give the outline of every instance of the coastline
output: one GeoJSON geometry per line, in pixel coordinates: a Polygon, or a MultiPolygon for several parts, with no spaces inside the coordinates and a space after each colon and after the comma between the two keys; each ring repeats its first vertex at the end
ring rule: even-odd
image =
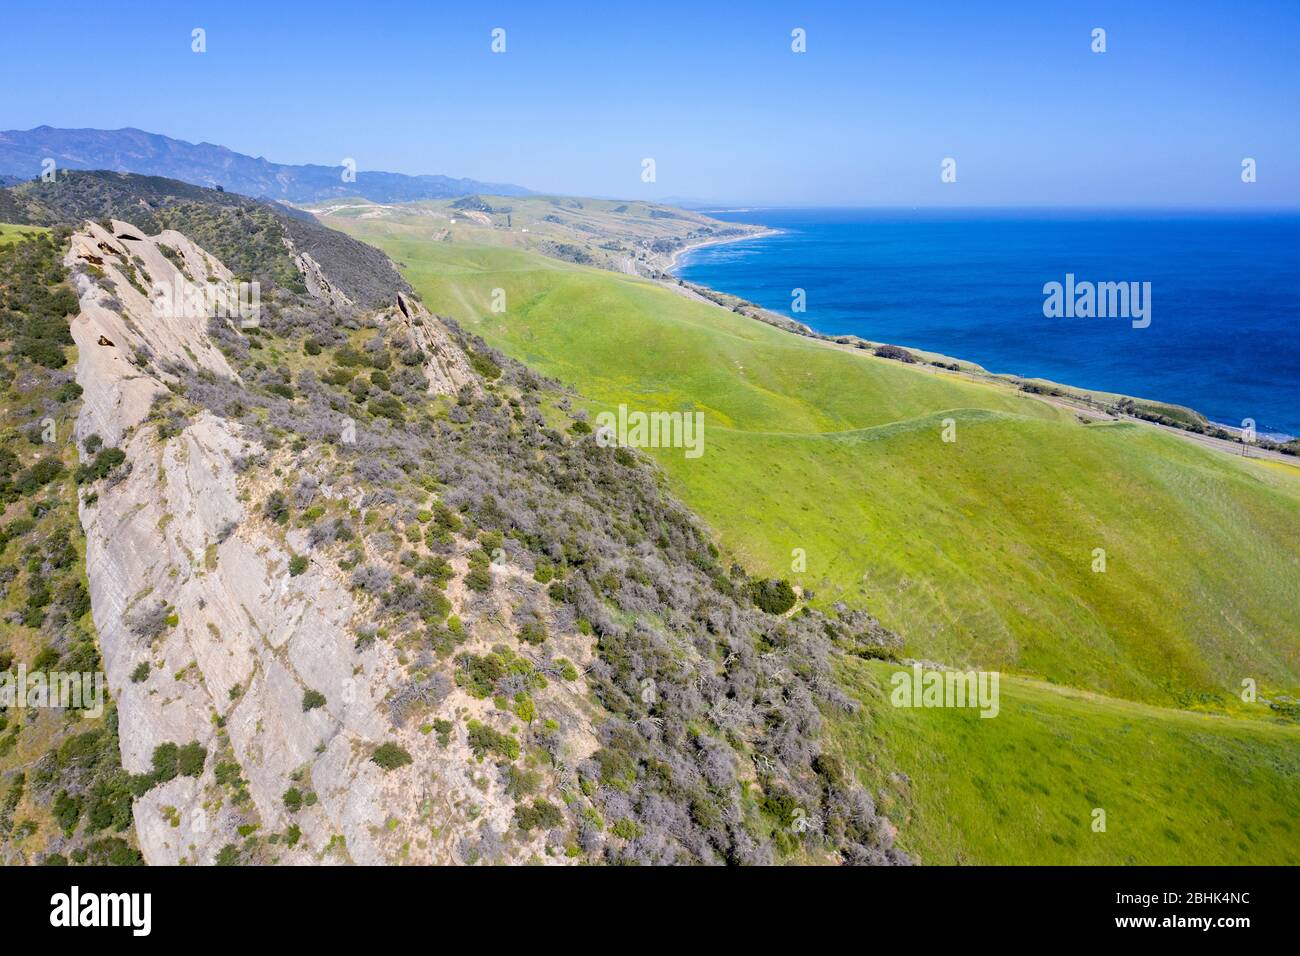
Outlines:
{"type": "Polygon", "coordinates": [[[662,269],[666,272],[679,266],[683,257],[702,248],[752,240],[782,234],[785,230],[768,227],[764,227],[757,231],[740,235],[711,238],[687,244],[671,253],[662,269]]]}
{"type": "MultiPolygon", "coordinates": [[[[982,381],[1016,387],[1043,400],[1090,415],[1100,414],[1146,423],[1175,432],[1188,439],[1230,452],[1234,447],[1247,448],[1242,427],[1215,421],[1193,408],[1160,400],[1084,388],[1035,377],[1027,377],[993,372],[976,363],[923,349],[902,347],[850,335],[828,335],[800,321],[730,293],[684,279],[671,273],[689,253],[708,247],[780,235],[787,230],[765,227],[744,235],[708,239],[686,245],[672,253],[662,270],[661,282],[672,288],[795,334],[820,340],[831,346],[872,352],[888,345],[919,357],[918,366],[934,372],[944,370],[982,381]],[[1162,413],[1165,409],[1192,416],[1191,424],[1162,413]],[[1133,404],[1132,413],[1117,408],[1124,399],[1133,404]],[[1115,399],[1109,406],[1096,400],[1096,395],[1115,399]]],[[[1257,434],[1254,441],[1257,456],[1300,466],[1296,451],[1280,451],[1285,446],[1294,450],[1300,442],[1300,436],[1276,434],[1257,434]]]]}

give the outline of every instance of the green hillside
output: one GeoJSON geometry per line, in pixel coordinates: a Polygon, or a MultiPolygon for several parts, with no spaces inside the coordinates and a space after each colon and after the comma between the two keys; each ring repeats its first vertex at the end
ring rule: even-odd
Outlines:
{"type": "Polygon", "coordinates": [[[899,828],[902,847],[929,864],[1292,864],[1300,841],[1300,728],[1195,714],[1094,696],[1017,679],[1002,680],[998,717],[985,720],[975,710],[894,708],[888,698],[894,665],[849,659],[838,673],[845,689],[865,705],[857,715],[830,715],[831,736],[839,752],[860,768],[861,777],[899,828]],[[1096,809],[1104,810],[1105,832],[1093,830],[1096,809]]]}
{"type": "Polygon", "coordinates": [[[1294,600],[1300,576],[1300,470],[1231,458],[1143,426],[1115,423],[1082,424],[1071,413],[1019,392],[803,339],[636,279],[579,267],[515,250],[402,238],[391,225],[356,221],[347,225],[391,253],[431,308],[464,322],[503,350],[574,386],[598,408],[702,409],[706,416],[706,452],[694,460],[671,448],[656,453],[681,495],[714,527],[724,544],[755,571],[788,577],[814,592],[814,604],[844,599],[867,607],[906,639],[908,653],[949,663],[1002,668],[1123,697],[1186,705],[1214,698],[1227,705],[1247,676],[1268,689],[1294,689],[1300,681],[1300,606],[1294,600]],[[491,312],[492,289],[505,290],[506,312],[491,312]],[[806,572],[791,571],[795,548],[806,552],[806,572]],[[941,440],[944,419],[956,422],[956,442],[941,440]],[[1096,548],[1106,551],[1106,572],[1092,571],[1096,548]]]}
{"type": "Polygon", "coordinates": [[[22,237],[49,231],[44,227],[12,224],[0,222],[0,243],[14,242],[22,237]]]}

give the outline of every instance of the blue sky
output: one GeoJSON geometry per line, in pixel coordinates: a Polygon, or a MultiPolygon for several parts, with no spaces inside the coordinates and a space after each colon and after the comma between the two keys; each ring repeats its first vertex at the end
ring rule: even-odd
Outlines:
{"type": "Polygon", "coordinates": [[[468,176],[572,194],[770,204],[1300,206],[1300,2],[1238,2],[768,3],[444,3],[339,2],[74,3],[7,3],[0,33],[0,128],[53,126],[137,127],[286,162],[357,160],[360,168],[468,176]],[[948,156],[957,160],[957,183],[940,183],[940,163],[948,156]],[[1258,182],[1241,183],[1242,158],[1257,159],[1258,182]],[[191,29],[207,30],[207,53],[191,53],[191,29]],[[1092,28],[1106,29],[1107,53],[1090,52],[1092,28]],[[807,30],[807,53],[792,53],[790,31],[807,30]],[[506,29],[506,54],[491,53],[491,30],[506,29]],[[656,183],[641,182],[641,160],[656,160],[656,183]]]}

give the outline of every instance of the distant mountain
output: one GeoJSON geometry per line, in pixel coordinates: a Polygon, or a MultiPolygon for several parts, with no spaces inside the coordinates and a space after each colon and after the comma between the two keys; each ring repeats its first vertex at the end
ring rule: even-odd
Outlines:
{"type": "Polygon", "coordinates": [[[343,166],[280,164],[234,152],[227,148],[207,143],[195,144],[132,128],[114,130],[41,128],[0,132],[0,176],[29,180],[41,175],[43,160],[53,159],[58,168],[82,170],[98,169],[160,176],[257,198],[304,202],[343,196],[360,196],[376,202],[397,202],[481,194],[511,196],[528,195],[530,191],[520,186],[433,175],[411,176],[399,173],[358,171],[354,182],[342,181],[343,166]]]}

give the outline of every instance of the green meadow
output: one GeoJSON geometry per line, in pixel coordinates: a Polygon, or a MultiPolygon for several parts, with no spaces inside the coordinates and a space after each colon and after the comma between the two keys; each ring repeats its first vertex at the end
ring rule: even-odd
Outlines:
{"type": "Polygon", "coordinates": [[[399,218],[329,221],[389,252],[432,310],[455,319],[510,355],[576,388],[590,412],[616,408],[705,412],[705,453],[695,460],[672,448],[653,451],[678,495],[708,522],[723,547],[753,573],[790,578],[821,608],[840,601],[867,608],[904,639],[903,654],[950,665],[1003,670],[1003,713],[991,721],[963,712],[883,709],[871,690],[872,665],[849,661],[843,677],[867,706],[854,718],[832,717],[834,739],[874,790],[895,804],[903,844],[925,862],[1259,862],[1294,857],[1299,842],[1285,822],[1296,817],[1297,730],[1272,721],[1267,706],[1238,699],[1243,680],[1254,680],[1265,695],[1300,687],[1300,468],[1234,458],[1142,424],[1081,421],[1072,413],[1007,386],[897,362],[799,337],[650,282],[495,245],[431,241],[399,218]],[[896,769],[914,780],[910,793],[889,795],[886,783],[896,769]],[[1088,814],[1094,805],[1108,809],[1109,830],[1093,835],[1088,814]],[[491,311],[495,289],[505,291],[506,311],[491,311]]]}
{"type": "Polygon", "coordinates": [[[0,223],[0,243],[11,242],[23,236],[48,231],[45,227],[0,223]]]}
{"type": "Polygon", "coordinates": [[[899,831],[899,845],[927,864],[1222,864],[1233,865],[1294,864],[1300,838],[1300,727],[1210,716],[1099,697],[1014,678],[1001,680],[999,714],[987,720],[971,709],[894,707],[888,702],[897,665],[848,659],[838,673],[842,684],[863,706],[859,713],[827,715],[837,751],[854,764],[899,831]]]}

